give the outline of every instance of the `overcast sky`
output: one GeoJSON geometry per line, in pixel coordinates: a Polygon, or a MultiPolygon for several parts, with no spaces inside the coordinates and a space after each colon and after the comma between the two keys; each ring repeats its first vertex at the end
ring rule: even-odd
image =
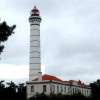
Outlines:
{"type": "Polygon", "coordinates": [[[80,80],[85,83],[88,84],[91,82],[95,81],[100,78],[100,0],[4,0],[0,0],[0,16],[1,20],[0,22],[6,21],[9,26],[16,25],[15,34],[14,34],[4,43],[5,47],[4,51],[1,55],[0,66],[0,80],[5,79],[3,80],[9,81],[13,80],[11,81],[23,82],[27,81],[29,76],[29,47],[30,29],[30,25],[28,20],[30,15],[30,11],[34,8],[35,2],[36,1],[36,5],[40,12],[42,19],[40,30],[41,38],[41,56],[42,70],[43,74],[47,74],[57,76],[57,77],[62,79],[63,80],[80,80]]]}

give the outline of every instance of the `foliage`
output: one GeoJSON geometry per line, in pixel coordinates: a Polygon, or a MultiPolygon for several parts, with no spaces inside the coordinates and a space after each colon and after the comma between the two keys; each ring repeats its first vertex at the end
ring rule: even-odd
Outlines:
{"type": "Polygon", "coordinates": [[[6,99],[13,100],[26,100],[26,87],[24,83],[18,84],[17,86],[14,82],[10,81],[12,82],[7,82],[6,85],[6,87],[4,83],[5,81],[0,81],[0,96],[2,99],[0,100],[8,100],[6,99]]]}
{"type": "Polygon", "coordinates": [[[92,90],[92,94],[99,95],[100,95],[100,80],[99,78],[96,82],[90,83],[90,86],[92,90]]]}
{"type": "Polygon", "coordinates": [[[86,97],[83,95],[79,93],[72,95],[64,95],[60,93],[56,94],[52,93],[49,95],[47,95],[43,93],[39,94],[37,94],[30,98],[29,100],[89,100],[88,97],[86,97]]]}
{"type": "Polygon", "coordinates": [[[50,95],[46,95],[45,93],[38,94],[37,92],[37,94],[27,100],[100,100],[100,95],[94,95],[87,97],[79,93],[72,95],[64,95],[60,93],[56,94],[52,93],[50,95]]]}
{"type": "MultiPolygon", "coordinates": [[[[3,42],[7,41],[9,36],[11,36],[14,32],[15,27],[16,29],[16,25],[11,26],[11,27],[7,25],[5,21],[2,23],[0,23],[0,43],[1,44],[1,42],[3,42]]],[[[4,45],[0,45],[0,52],[0,53],[3,52],[4,46],[4,45]]]]}
{"type": "Polygon", "coordinates": [[[71,96],[71,100],[88,100],[88,97],[85,96],[80,93],[76,93],[78,94],[75,94],[71,96]]]}

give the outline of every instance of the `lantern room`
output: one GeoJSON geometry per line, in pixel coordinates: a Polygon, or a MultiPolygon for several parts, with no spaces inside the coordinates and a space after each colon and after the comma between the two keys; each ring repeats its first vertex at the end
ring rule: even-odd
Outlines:
{"type": "Polygon", "coordinates": [[[40,14],[38,9],[36,7],[35,5],[33,10],[31,10],[31,16],[39,16],[39,14],[40,14]]]}

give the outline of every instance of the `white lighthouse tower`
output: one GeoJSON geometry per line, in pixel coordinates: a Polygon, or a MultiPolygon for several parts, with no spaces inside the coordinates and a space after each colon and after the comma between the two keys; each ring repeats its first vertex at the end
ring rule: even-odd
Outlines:
{"type": "Polygon", "coordinates": [[[36,7],[35,5],[33,10],[32,8],[29,19],[30,25],[30,61],[29,76],[29,81],[31,81],[38,77],[39,73],[41,74],[41,55],[40,51],[41,53],[40,46],[40,25],[41,19],[39,10],[36,8],[36,7]]]}

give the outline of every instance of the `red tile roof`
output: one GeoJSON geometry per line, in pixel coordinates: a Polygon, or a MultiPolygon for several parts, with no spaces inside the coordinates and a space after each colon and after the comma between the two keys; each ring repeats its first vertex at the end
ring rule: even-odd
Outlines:
{"type": "MultiPolygon", "coordinates": [[[[42,76],[42,80],[52,80],[56,81],[61,82],[72,84],[75,80],[63,81],[60,79],[54,76],[48,75],[46,74],[42,76]]],[[[85,87],[85,85],[80,82],[76,81],[78,84],[79,85],[85,87]]],[[[31,81],[38,81],[38,78],[35,79],[31,81]]]]}
{"type": "Polygon", "coordinates": [[[75,80],[71,80],[67,81],[68,83],[72,84],[74,81],[75,80]]]}
{"type": "MultiPolygon", "coordinates": [[[[46,74],[42,76],[42,80],[52,80],[60,82],[64,82],[62,80],[54,76],[48,75],[47,76],[46,74]]],[[[38,81],[38,78],[37,78],[32,81],[38,81]]]]}
{"type": "MultiPolygon", "coordinates": [[[[85,85],[80,82],[76,81],[78,84],[79,85],[85,87],[85,85]]],[[[71,80],[66,82],[68,82],[68,83],[72,84],[75,80],[71,80]]]]}
{"type": "Polygon", "coordinates": [[[85,85],[80,82],[78,82],[78,85],[85,87],[87,87],[85,85]]]}

